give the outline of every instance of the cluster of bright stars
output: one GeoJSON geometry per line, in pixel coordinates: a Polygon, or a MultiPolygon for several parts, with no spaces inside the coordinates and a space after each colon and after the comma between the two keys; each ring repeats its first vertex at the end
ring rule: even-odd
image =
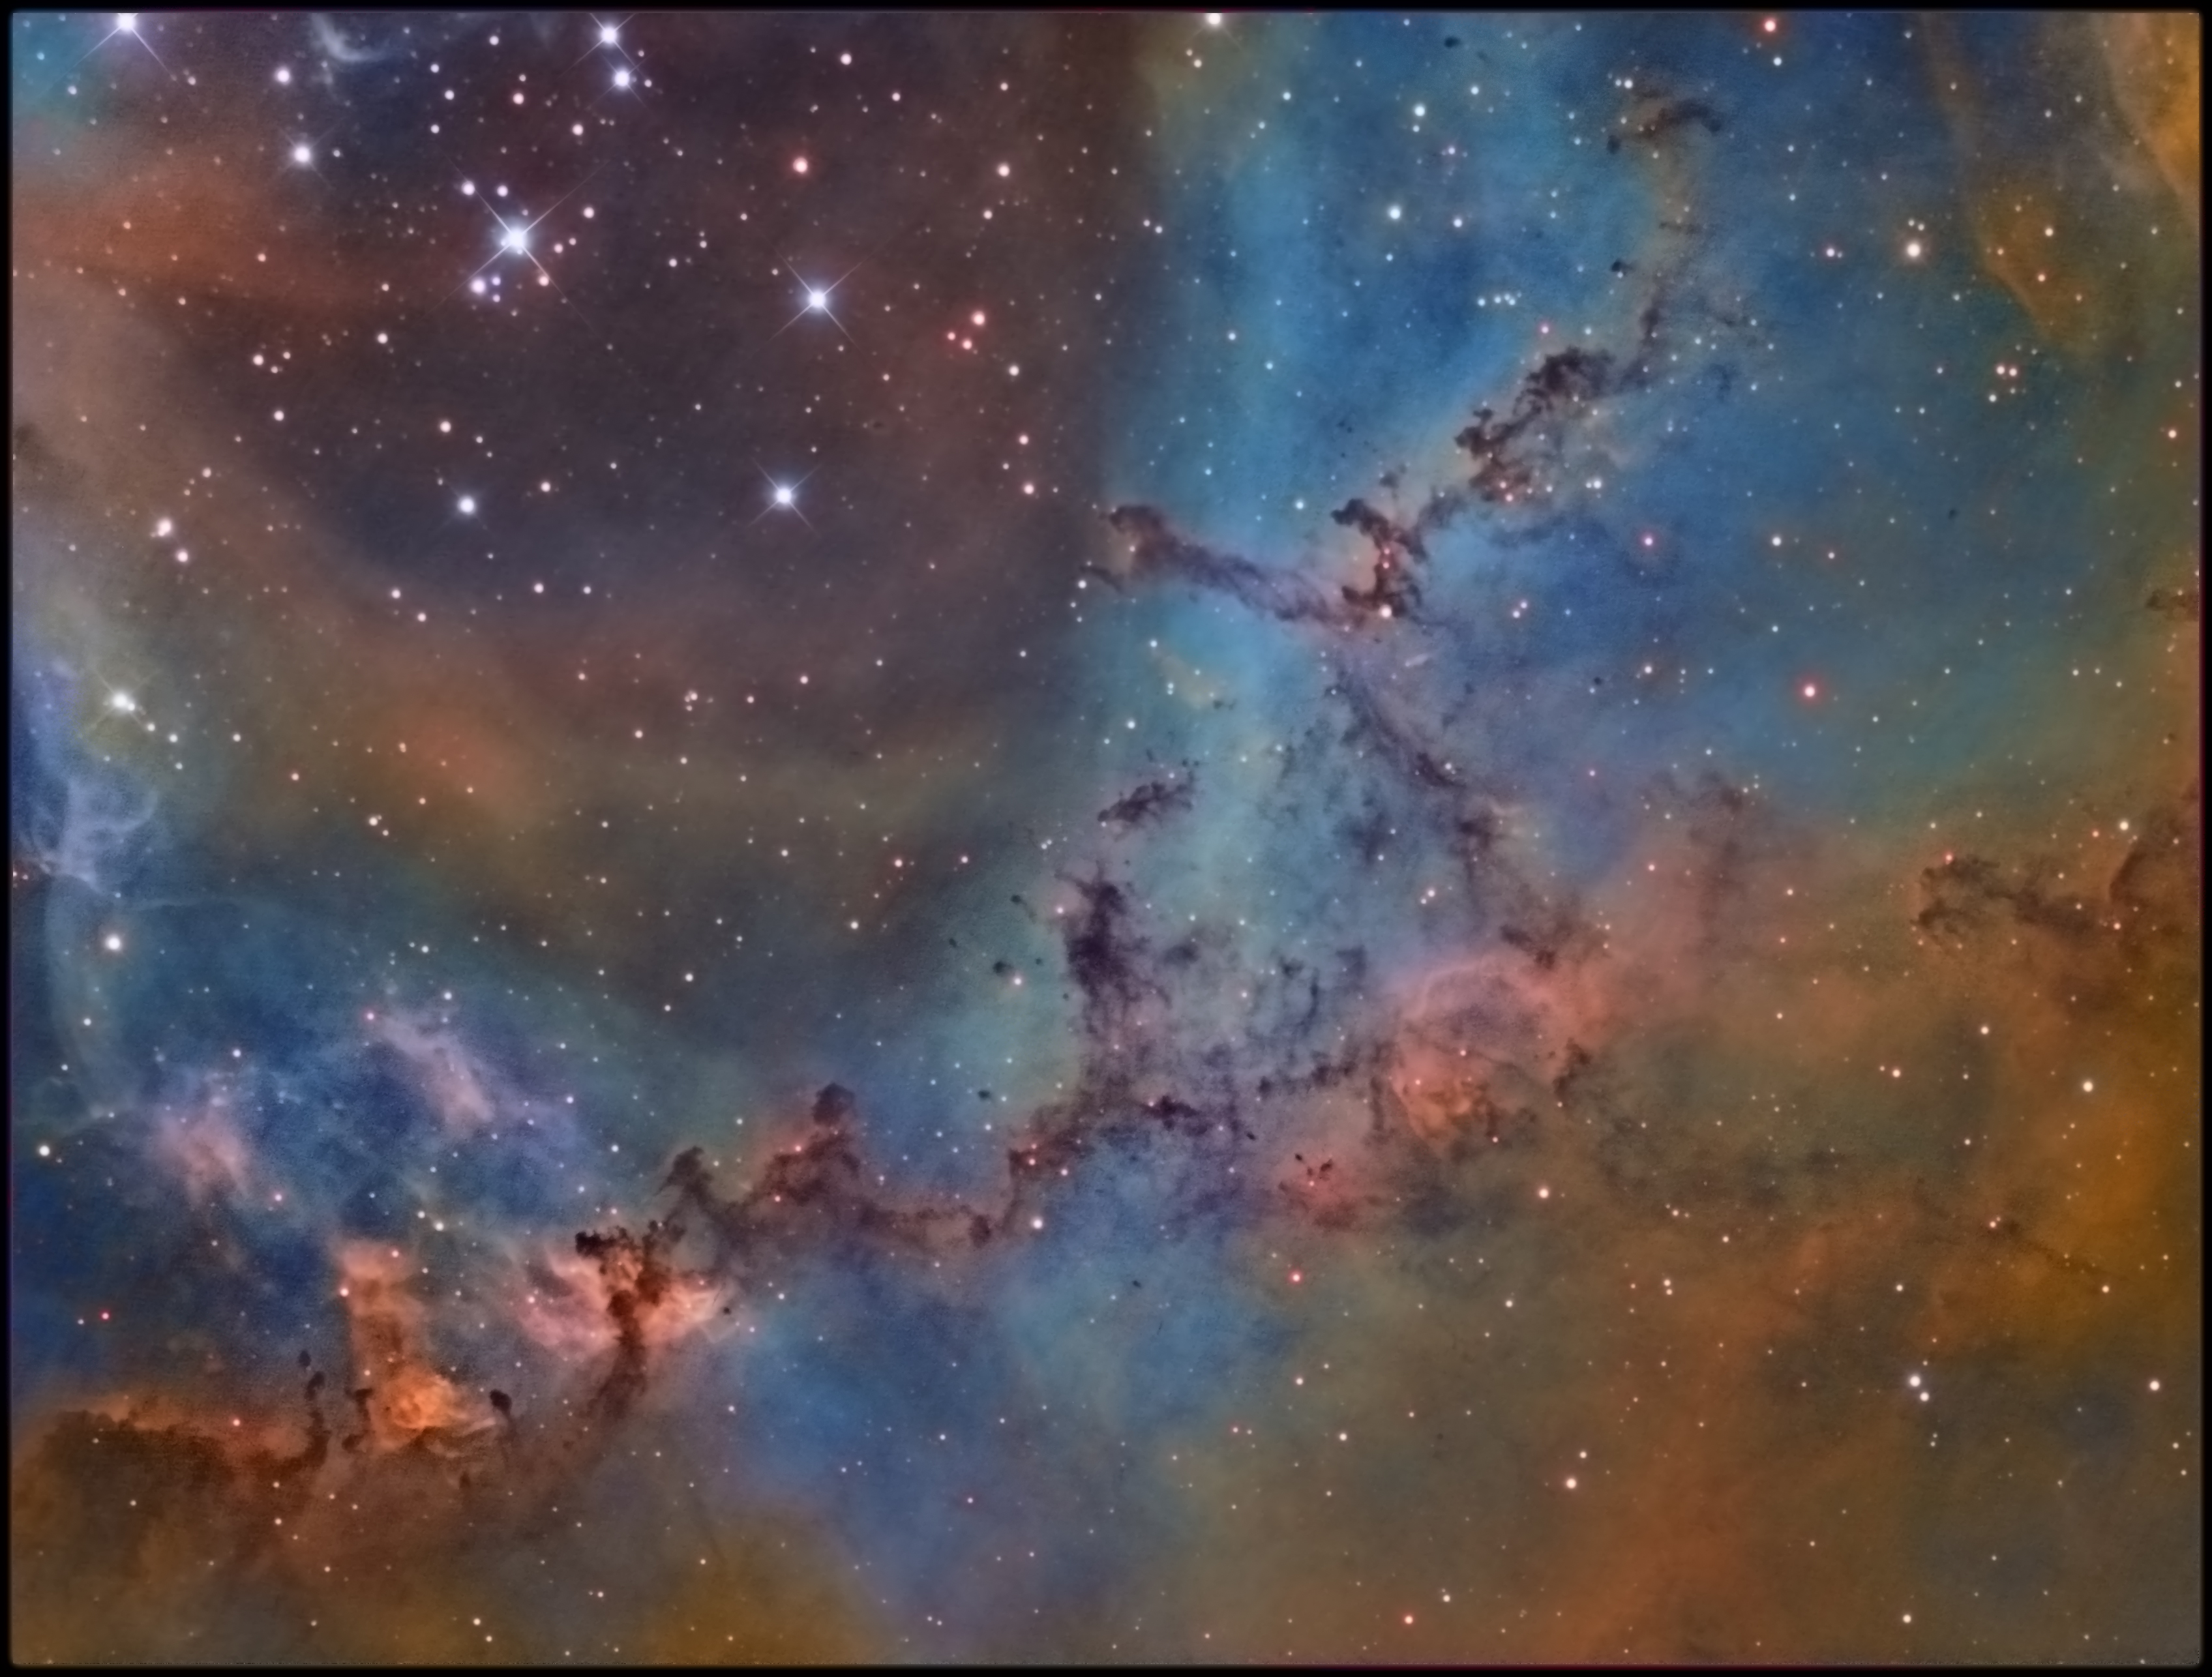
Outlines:
{"type": "MultiPolygon", "coordinates": [[[[559,289],[550,274],[532,250],[532,234],[578,189],[574,188],[535,218],[507,220],[477,192],[473,182],[464,180],[459,187],[463,195],[477,198],[499,228],[499,238],[493,253],[470,277],[466,286],[478,296],[485,293],[484,270],[506,255],[523,256],[538,270],[539,284],[559,289]]],[[[501,185],[496,191],[503,197],[507,190],[501,185]]],[[[584,213],[589,217],[591,211],[588,206],[584,213]]]]}
{"type": "Polygon", "coordinates": [[[586,57],[592,52],[603,50],[617,55],[623,61],[617,65],[611,78],[612,89],[618,92],[633,92],[638,78],[634,65],[620,42],[621,29],[628,18],[610,23],[593,17],[596,33],[592,46],[586,50],[586,57]]]}
{"type": "MultiPolygon", "coordinates": [[[[498,228],[498,239],[492,255],[469,276],[466,288],[480,297],[488,290],[484,270],[506,256],[522,257],[538,270],[539,283],[558,289],[550,274],[532,249],[532,234],[573,191],[537,217],[507,218],[477,192],[473,182],[463,181],[460,191],[483,204],[498,228]]],[[[801,307],[778,334],[810,314],[823,315],[851,342],[851,335],[832,308],[834,295],[852,271],[825,285],[811,282],[787,262],[786,265],[800,288],[801,307]]],[[[588,51],[607,51],[623,58],[612,75],[616,90],[631,90],[638,78],[620,39],[627,19],[608,21],[593,17],[594,40],[588,51]]],[[[761,468],[769,486],[769,501],[761,515],[787,511],[808,524],[798,504],[798,489],[805,478],[786,482],[775,477],[761,468]]],[[[313,141],[295,138],[289,146],[289,161],[298,167],[313,167],[317,155],[313,141]]],[[[117,14],[112,29],[101,43],[118,33],[138,37],[138,14],[117,14]]],[[[459,495],[456,508],[464,518],[475,516],[478,506],[473,495],[459,495]]],[[[805,175],[809,165],[804,156],[794,161],[794,172],[805,175]]],[[[283,85],[292,79],[289,68],[279,68],[276,79],[283,85]]],[[[1220,14],[1208,14],[1207,26],[1219,27],[1223,21],[1220,14]]],[[[118,696],[118,710],[134,708],[126,696],[118,696]]]]}

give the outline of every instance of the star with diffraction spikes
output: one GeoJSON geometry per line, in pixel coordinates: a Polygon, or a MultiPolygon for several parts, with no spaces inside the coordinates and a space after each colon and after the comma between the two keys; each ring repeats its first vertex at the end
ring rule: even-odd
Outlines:
{"type": "Polygon", "coordinates": [[[550,287],[571,309],[574,305],[532,249],[532,234],[564,203],[583,189],[599,172],[595,169],[537,216],[512,220],[501,216],[477,190],[472,180],[462,179],[459,191],[480,202],[499,228],[499,237],[492,254],[448,295],[465,289],[482,295],[485,288],[481,276],[504,256],[521,256],[538,270],[541,284],[550,287]]]}
{"type": "Polygon", "coordinates": [[[328,185],[328,179],[323,175],[320,161],[324,141],[336,130],[334,125],[313,137],[287,133],[284,142],[284,154],[289,168],[311,172],[328,185]]]}
{"type": "Polygon", "coordinates": [[[857,271],[858,264],[827,286],[811,284],[790,262],[784,264],[800,285],[803,301],[801,308],[773,335],[778,337],[811,313],[826,316],[851,343],[854,339],[831,309],[831,301],[836,289],[857,271]]]}
{"type": "Polygon", "coordinates": [[[580,64],[594,52],[604,51],[613,52],[629,64],[629,55],[621,44],[621,31],[631,19],[624,18],[611,21],[601,21],[595,15],[591,17],[593,33],[592,44],[573,63],[580,64]]]}
{"type": "Polygon", "coordinates": [[[114,21],[111,30],[76,60],[81,64],[108,42],[121,35],[137,40],[171,80],[175,80],[173,75],[142,32],[140,15],[133,13],[114,14],[114,21]]]}
{"type": "Polygon", "coordinates": [[[811,531],[814,527],[798,506],[798,490],[814,472],[813,469],[793,483],[780,482],[756,460],[756,465],[768,484],[769,492],[769,503],[753,521],[756,525],[771,513],[780,511],[789,511],[811,531]]]}

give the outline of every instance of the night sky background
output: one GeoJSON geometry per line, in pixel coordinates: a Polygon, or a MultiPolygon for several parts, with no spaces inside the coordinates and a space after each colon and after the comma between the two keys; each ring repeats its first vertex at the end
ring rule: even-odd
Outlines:
{"type": "Polygon", "coordinates": [[[2203,1654],[2199,38],[2194,17],[220,16],[16,15],[11,41],[10,1636],[17,1660],[1358,1659],[2194,1661],[2203,1654]]]}

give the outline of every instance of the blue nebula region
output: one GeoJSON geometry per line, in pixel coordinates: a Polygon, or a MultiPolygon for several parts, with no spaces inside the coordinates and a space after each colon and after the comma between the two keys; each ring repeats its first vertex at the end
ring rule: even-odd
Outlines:
{"type": "Polygon", "coordinates": [[[18,14],[12,21],[11,1653],[22,1662],[2196,1662],[2202,1656],[2201,31],[2194,16],[390,15],[18,14]]]}

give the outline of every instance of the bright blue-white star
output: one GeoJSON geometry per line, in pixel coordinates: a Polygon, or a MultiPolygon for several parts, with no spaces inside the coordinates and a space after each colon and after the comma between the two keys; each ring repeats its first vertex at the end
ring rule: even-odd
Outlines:
{"type": "Polygon", "coordinates": [[[169,75],[166,64],[155,51],[141,28],[141,15],[134,13],[114,14],[111,29],[78,59],[78,64],[118,35],[127,36],[139,43],[162,70],[165,75],[169,75]]]}
{"type": "Polygon", "coordinates": [[[796,480],[787,482],[777,480],[756,461],[756,465],[769,486],[769,501],[753,522],[757,523],[773,513],[788,511],[811,530],[814,528],[798,505],[798,489],[813,473],[810,471],[796,480]]]}
{"type": "MultiPolygon", "coordinates": [[[[627,63],[632,62],[621,40],[622,30],[630,20],[626,18],[611,21],[603,21],[593,15],[591,20],[593,30],[592,42],[574,63],[580,64],[595,52],[604,52],[614,54],[627,63]]],[[[629,85],[629,81],[617,77],[617,87],[626,88],[629,85]]]]}
{"type": "Polygon", "coordinates": [[[837,280],[827,285],[818,285],[809,282],[787,261],[785,265],[799,285],[802,304],[801,309],[779,329],[776,337],[810,313],[823,315],[851,342],[851,335],[834,313],[831,306],[835,290],[858,269],[849,270],[837,280]]]}
{"type": "MultiPolygon", "coordinates": [[[[316,133],[285,132],[282,137],[283,159],[288,168],[294,171],[305,170],[321,176],[325,142],[335,131],[335,127],[316,133]]],[[[328,154],[332,156],[340,155],[335,151],[328,154]]]]}
{"type": "MultiPolygon", "coordinates": [[[[462,284],[477,295],[485,295],[488,289],[483,276],[486,270],[507,256],[520,257],[537,269],[540,284],[561,289],[532,249],[532,233],[557,209],[589,181],[589,176],[535,218],[518,210],[514,220],[502,215],[477,188],[473,181],[465,179],[459,183],[460,192],[481,204],[495,224],[498,235],[492,252],[462,284]]],[[[496,188],[498,195],[505,196],[506,187],[496,188]]],[[[489,283],[496,285],[499,282],[495,274],[489,283]]]]}

